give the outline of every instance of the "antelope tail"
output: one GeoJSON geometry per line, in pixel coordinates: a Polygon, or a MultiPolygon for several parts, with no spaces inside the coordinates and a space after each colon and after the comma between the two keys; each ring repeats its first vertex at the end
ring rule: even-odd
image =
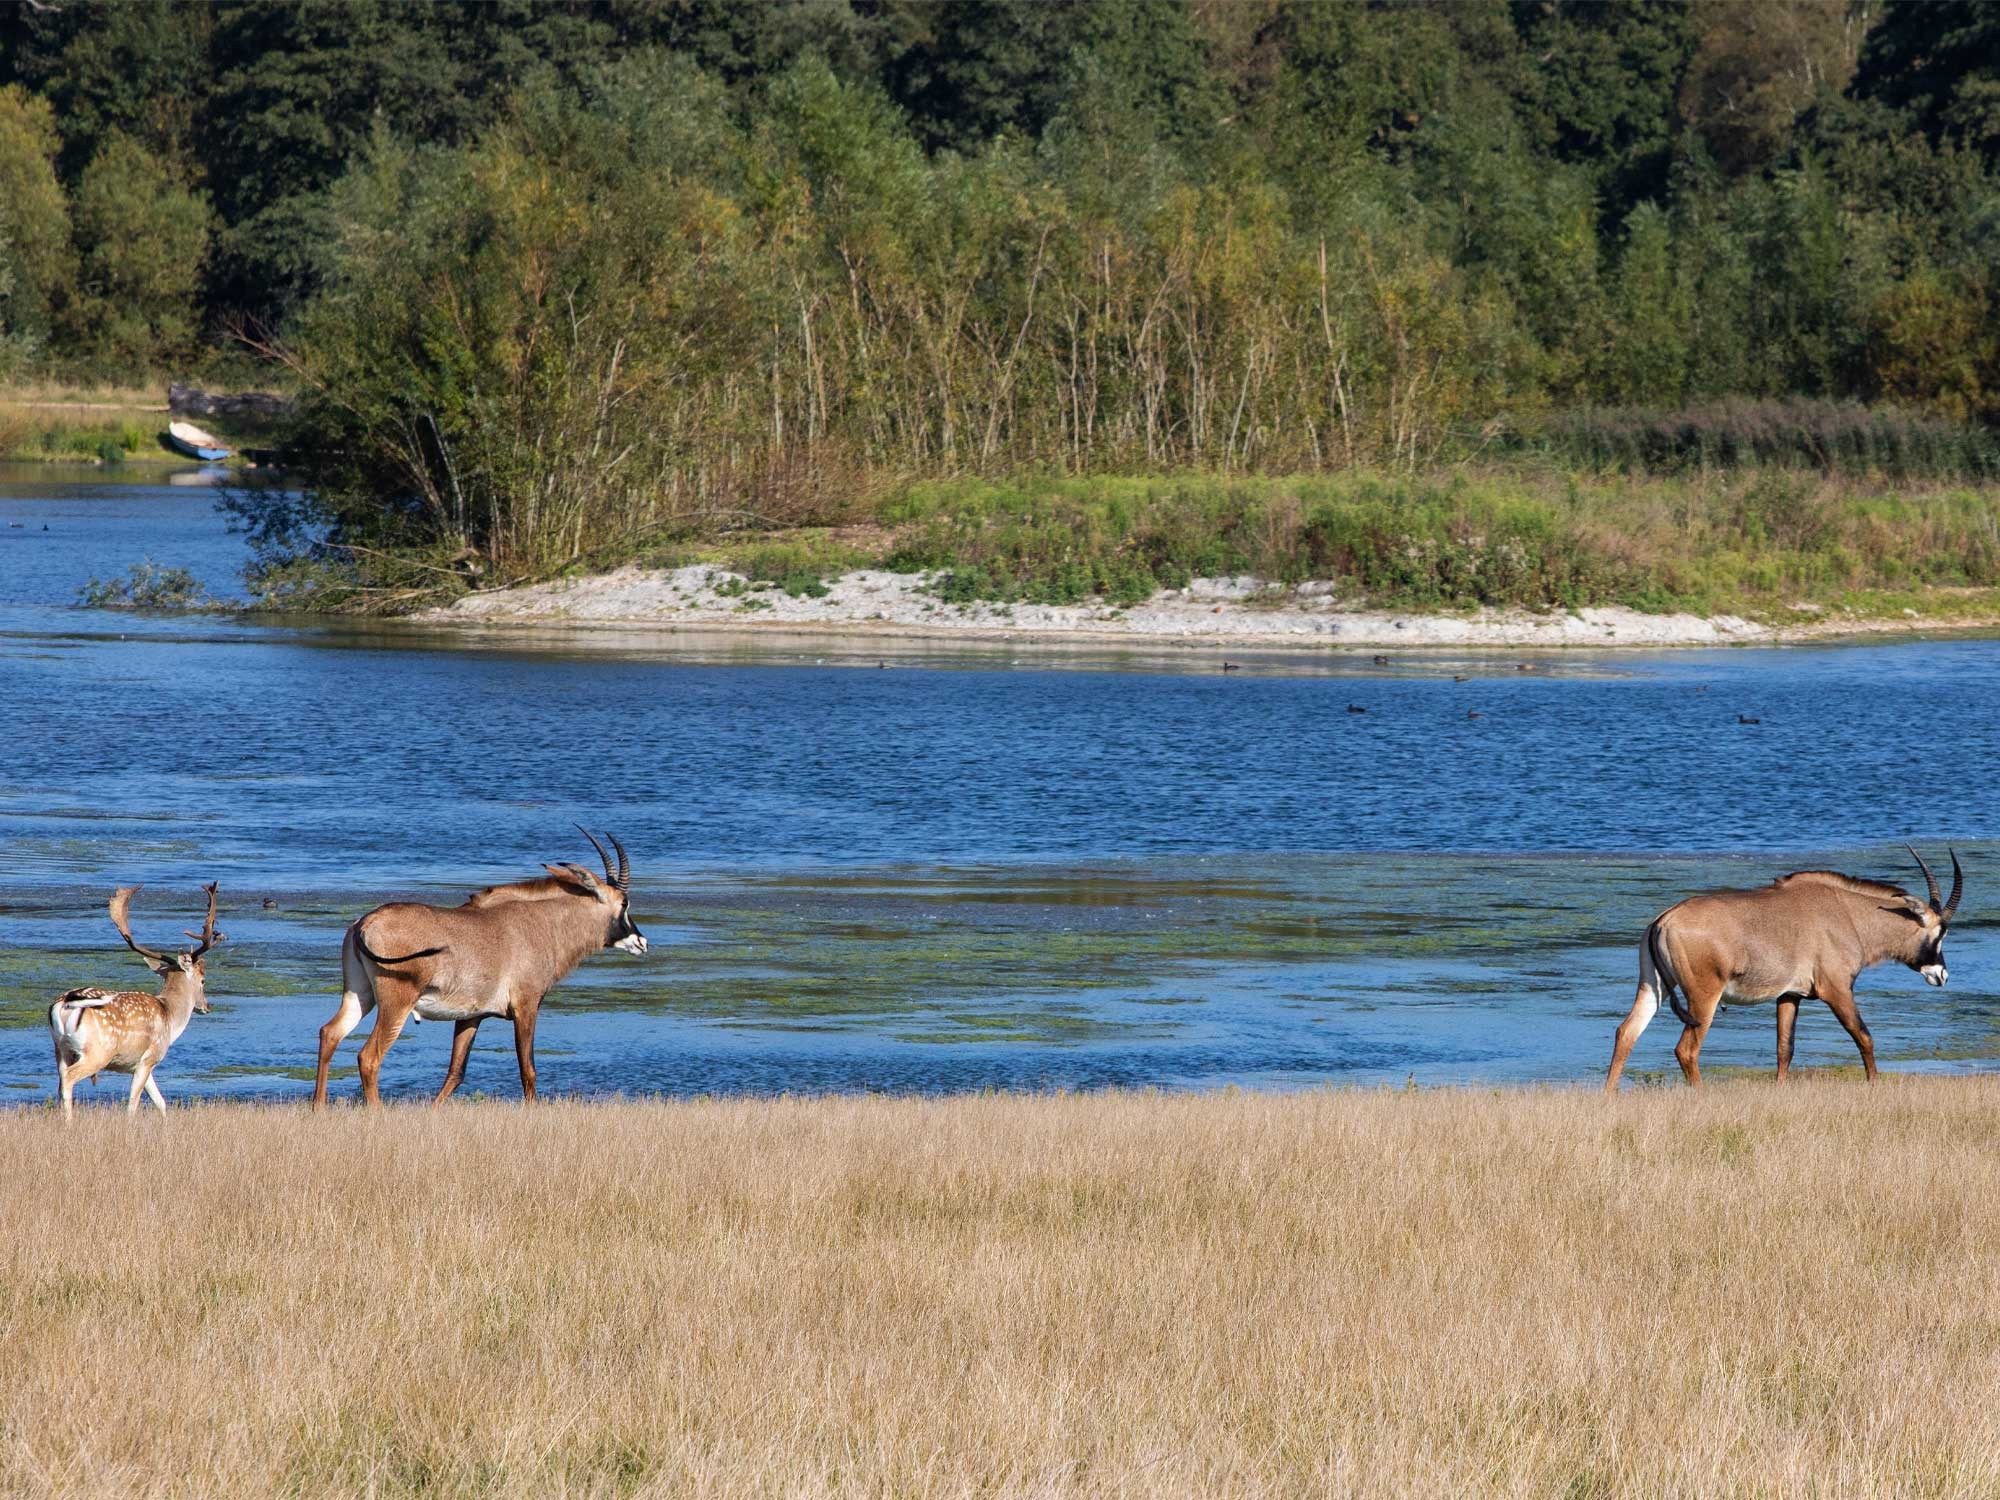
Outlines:
{"type": "Polygon", "coordinates": [[[1648,929],[1645,939],[1661,992],[1678,1020],[1686,1027],[1695,1024],[1680,992],[1677,977],[1668,960],[1661,942],[1660,922],[1656,920],[1648,929]]]}
{"type": "Polygon", "coordinates": [[[354,936],[358,950],[378,968],[393,967],[447,951],[444,946],[431,947],[396,957],[385,957],[374,952],[367,944],[360,923],[355,923],[354,936]]]}

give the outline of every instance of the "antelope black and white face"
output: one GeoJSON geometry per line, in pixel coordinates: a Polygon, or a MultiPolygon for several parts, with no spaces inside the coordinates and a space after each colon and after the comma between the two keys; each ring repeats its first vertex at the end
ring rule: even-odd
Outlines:
{"type": "Polygon", "coordinates": [[[1910,965],[1932,986],[1942,987],[1947,983],[1948,974],[1943,951],[1943,942],[1946,930],[1936,913],[1926,911],[1921,919],[1923,931],[1918,943],[1916,955],[1910,965]]]}
{"type": "Polygon", "coordinates": [[[647,940],[631,919],[629,896],[620,891],[618,908],[612,922],[606,946],[624,952],[637,955],[644,955],[648,948],[647,940]]]}
{"type": "MultiPolygon", "coordinates": [[[[634,955],[644,955],[647,951],[647,941],[631,918],[629,892],[630,870],[626,852],[615,836],[607,835],[618,856],[616,866],[595,837],[579,826],[598,853],[604,866],[605,878],[601,883],[577,866],[564,867],[572,877],[579,877],[598,899],[611,908],[604,946],[634,955]]],[[[559,875],[564,870],[551,866],[559,875]]]]}
{"type": "Polygon", "coordinates": [[[1905,913],[1918,927],[1904,961],[1932,986],[1944,987],[1949,977],[1943,951],[1943,943],[1963,892],[1963,872],[1955,853],[1951,854],[1955,882],[1949,900],[1944,900],[1932,872],[1919,855],[1912,850],[1926,881],[1929,901],[1927,907],[1913,900],[1905,913]]]}

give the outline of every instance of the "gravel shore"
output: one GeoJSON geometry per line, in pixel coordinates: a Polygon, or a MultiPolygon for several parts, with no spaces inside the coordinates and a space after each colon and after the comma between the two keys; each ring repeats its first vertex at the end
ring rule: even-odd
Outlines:
{"type": "Polygon", "coordinates": [[[1748,643],[1781,639],[1780,631],[1738,617],[1646,614],[1623,608],[1589,608],[1574,613],[1497,611],[1438,614],[1369,610],[1341,600],[1330,583],[1277,588],[1251,577],[1198,579],[1137,606],[946,603],[928,591],[929,575],[860,570],[831,581],[823,597],[795,596],[716,567],[698,565],[671,569],[621,568],[615,572],[473,595],[417,618],[434,623],[615,626],[770,629],[931,639],[1117,640],[1269,647],[1651,647],[1748,643]]]}

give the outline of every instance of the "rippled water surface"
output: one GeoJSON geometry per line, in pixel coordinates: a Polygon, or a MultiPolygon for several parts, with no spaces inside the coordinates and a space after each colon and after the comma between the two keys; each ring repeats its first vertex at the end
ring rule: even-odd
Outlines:
{"type": "MultiPolygon", "coordinates": [[[[333,997],[342,925],[385,896],[439,900],[587,853],[571,821],[617,831],[633,852],[650,958],[594,958],[555,997],[539,1031],[545,1090],[656,1092],[1588,1079],[1601,1073],[1646,920],[1681,893],[1819,864],[1911,880],[1898,840],[1956,844],[1972,872],[1945,992],[1891,967],[1863,979],[1862,1002],[1890,1066],[1979,1067],[2000,1052],[1994,946],[1983,922],[2000,814],[1991,771],[2000,745],[2000,645],[1986,639],[1863,647],[1540,658],[1320,655],[1249,658],[1225,675],[1214,652],[903,649],[779,638],[605,633],[569,638],[395,628],[301,628],[230,617],[150,617],[75,607],[77,587],[149,557],[229,591],[243,557],[204,488],[17,467],[0,474],[0,1099],[46,1099],[52,1065],[42,1011],[64,986],[145,980],[102,914],[110,886],[138,881],[141,940],[192,925],[199,880],[221,880],[229,940],[210,965],[215,1014],[197,1019],[161,1071],[167,1094],[299,1095],[333,997]]],[[[441,1076],[449,1028],[424,1025],[397,1042],[384,1080],[418,1094],[441,1076]]],[[[1738,1011],[1720,1020],[1704,1059],[1764,1067],[1772,1044],[1769,1011],[1738,1011]]],[[[517,1087],[506,1027],[488,1023],[467,1086],[506,1095],[517,1087]]],[[[1845,1061],[1852,1050],[1829,1016],[1810,1008],[1801,1021],[1802,1061],[1845,1061]]],[[[1640,1045],[1638,1067],[1672,1070],[1673,1023],[1660,1021],[1640,1045]]]]}

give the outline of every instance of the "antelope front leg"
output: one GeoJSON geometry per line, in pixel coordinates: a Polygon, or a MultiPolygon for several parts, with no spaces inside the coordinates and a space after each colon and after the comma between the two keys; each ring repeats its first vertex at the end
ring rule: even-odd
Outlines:
{"type": "Polygon", "coordinates": [[[516,1007],[514,1018],[516,1047],[522,1087],[524,1104],[533,1104],[536,1098],[536,1076],[533,1056],[534,1038],[540,999],[528,1005],[516,1007]]]}
{"type": "Polygon", "coordinates": [[[448,1070],[440,1090],[433,1100],[433,1108],[445,1102],[460,1084],[467,1064],[469,1053],[482,1018],[474,1017],[456,1021],[448,1070]]]}
{"type": "Polygon", "coordinates": [[[1794,1046],[1794,1035],[1799,1005],[1797,998],[1783,997],[1777,1003],[1776,1080],[1781,1083],[1786,1079],[1793,1056],[1794,1046]]]}
{"type": "Polygon", "coordinates": [[[1823,991],[1821,997],[1855,1043],[1860,1054],[1867,1081],[1873,1082],[1878,1078],[1872,1036],[1863,1020],[1851,993],[1846,991],[1823,991]]]}

